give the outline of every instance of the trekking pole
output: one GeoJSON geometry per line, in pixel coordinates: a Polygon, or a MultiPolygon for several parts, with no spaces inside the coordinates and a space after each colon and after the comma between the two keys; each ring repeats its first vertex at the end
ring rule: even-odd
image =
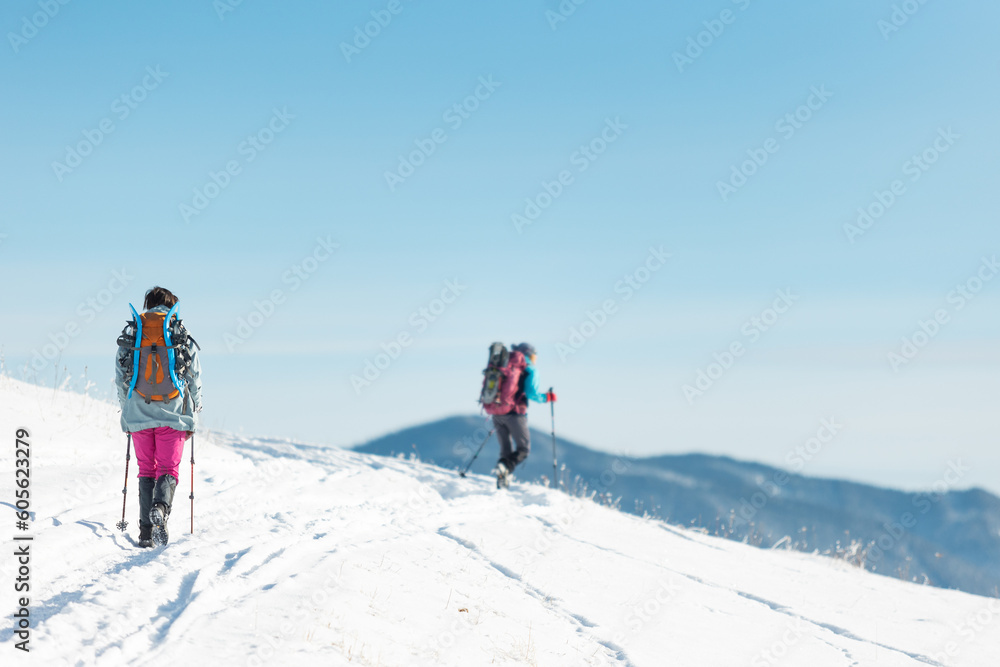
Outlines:
{"type": "Polygon", "coordinates": [[[495,430],[495,426],[494,429],[491,429],[486,437],[481,444],[472,458],[466,466],[465,469],[460,472],[460,477],[464,478],[474,462],[495,430]]]}
{"type": "Polygon", "coordinates": [[[127,522],[125,519],[126,504],[127,496],[127,485],[131,448],[131,433],[127,433],[127,439],[126,465],[125,472],[125,478],[122,492],[123,494],[123,502],[122,517],[121,521],[116,524],[116,527],[120,529],[120,531],[124,532],[127,526],[127,522]]]}
{"type": "MultiPolygon", "coordinates": [[[[554,414],[554,401],[550,400],[550,406],[552,426],[552,440],[553,462],[553,481],[557,490],[558,488],[557,456],[555,431],[554,414]]],[[[554,394],[554,390],[551,386],[549,392],[549,398],[554,394]]]]}
{"type": "Polygon", "coordinates": [[[194,501],[194,446],[195,442],[194,433],[192,433],[191,438],[191,489],[189,497],[191,502],[191,507],[190,512],[191,516],[190,533],[193,534],[194,501]]]}

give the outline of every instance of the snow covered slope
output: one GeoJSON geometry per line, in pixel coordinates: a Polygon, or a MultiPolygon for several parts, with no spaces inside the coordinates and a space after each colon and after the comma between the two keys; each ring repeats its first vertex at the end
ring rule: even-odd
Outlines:
{"type": "Polygon", "coordinates": [[[691,666],[992,665],[1000,652],[1000,601],[910,584],[866,573],[839,562],[800,553],[762,550],[623,514],[537,486],[515,484],[509,492],[497,492],[487,477],[465,479],[428,465],[282,441],[247,439],[214,434],[197,438],[195,533],[189,535],[189,465],[186,457],[171,526],[171,545],[155,550],[136,549],[135,466],[130,470],[127,535],[118,533],[125,444],[114,407],[80,396],[0,378],[0,431],[4,439],[0,501],[7,507],[0,575],[5,624],[0,629],[3,665],[143,665],[147,664],[226,665],[582,665],[691,666]],[[31,653],[17,651],[11,615],[15,609],[14,523],[14,429],[23,426],[31,431],[33,511],[30,575],[31,653]]]}
{"type": "MultiPolygon", "coordinates": [[[[752,462],[720,456],[690,454],[637,457],[594,450],[560,437],[558,443],[561,484],[579,488],[582,482],[590,489],[621,499],[620,509],[634,514],[666,517],[672,524],[704,527],[713,533],[768,548],[794,537],[797,550],[831,553],[846,541],[870,545],[865,562],[869,570],[914,581],[994,597],[1000,590],[1000,499],[981,489],[954,490],[950,461],[938,485],[924,491],[907,492],[845,481],[810,477],[752,462]],[[915,519],[902,533],[886,529],[908,515],[915,519]]],[[[394,432],[355,447],[355,451],[385,455],[416,453],[421,460],[454,469],[463,467],[492,427],[489,417],[468,416],[447,418],[394,432]]],[[[523,482],[553,477],[550,434],[532,429],[533,453],[517,471],[523,482]]],[[[492,436],[471,470],[486,473],[495,464],[499,446],[492,436]]]]}

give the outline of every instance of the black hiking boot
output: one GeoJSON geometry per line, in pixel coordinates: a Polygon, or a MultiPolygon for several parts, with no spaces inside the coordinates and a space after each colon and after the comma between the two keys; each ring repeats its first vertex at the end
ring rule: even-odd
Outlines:
{"type": "Polygon", "coordinates": [[[139,504],[139,514],[138,521],[140,528],[140,540],[143,534],[148,535],[148,531],[151,527],[149,516],[153,503],[153,495],[155,484],[155,479],[151,477],[140,477],[138,480],[139,504]]]}
{"type": "Polygon", "coordinates": [[[153,505],[149,515],[149,520],[153,525],[152,538],[155,544],[166,545],[168,541],[167,519],[170,513],[172,501],[177,483],[177,479],[171,475],[165,474],[156,479],[152,497],[153,505]]]}
{"type": "Polygon", "coordinates": [[[163,503],[155,503],[150,513],[152,543],[158,545],[162,546],[168,543],[169,536],[167,526],[167,518],[169,514],[168,508],[163,503]]]}
{"type": "Polygon", "coordinates": [[[149,548],[153,547],[152,534],[151,536],[153,526],[150,524],[146,524],[140,523],[140,528],[138,546],[142,548],[149,548]]]}
{"type": "Polygon", "coordinates": [[[497,481],[497,489],[504,489],[509,488],[511,475],[511,472],[503,461],[499,461],[496,467],[497,481]]]}

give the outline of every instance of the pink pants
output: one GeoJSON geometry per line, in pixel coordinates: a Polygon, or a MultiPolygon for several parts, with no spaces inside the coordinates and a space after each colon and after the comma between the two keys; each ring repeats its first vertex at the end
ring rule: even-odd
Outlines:
{"type": "Polygon", "coordinates": [[[183,431],[178,431],[168,427],[156,427],[131,433],[139,470],[138,477],[157,478],[165,474],[173,475],[175,479],[179,479],[178,471],[187,434],[183,431]]]}

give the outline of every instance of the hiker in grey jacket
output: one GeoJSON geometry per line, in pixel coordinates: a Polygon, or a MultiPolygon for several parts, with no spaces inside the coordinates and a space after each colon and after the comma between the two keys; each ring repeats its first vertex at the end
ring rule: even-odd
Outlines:
{"type": "Polygon", "coordinates": [[[140,547],[152,547],[154,542],[166,544],[169,536],[166,525],[179,475],[179,467],[185,442],[198,427],[197,413],[201,411],[201,370],[197,343],[189,336],[175,313],[178,298],[165,288],[155,286],[145,294],[144,313],[136,315],[119,340],[116,368],[116,387],[122,411],[121,430],[131,435],[138,466],[140,547]],[[165,323],[171,333],[171,347],[166,344],[165,323]]]}

